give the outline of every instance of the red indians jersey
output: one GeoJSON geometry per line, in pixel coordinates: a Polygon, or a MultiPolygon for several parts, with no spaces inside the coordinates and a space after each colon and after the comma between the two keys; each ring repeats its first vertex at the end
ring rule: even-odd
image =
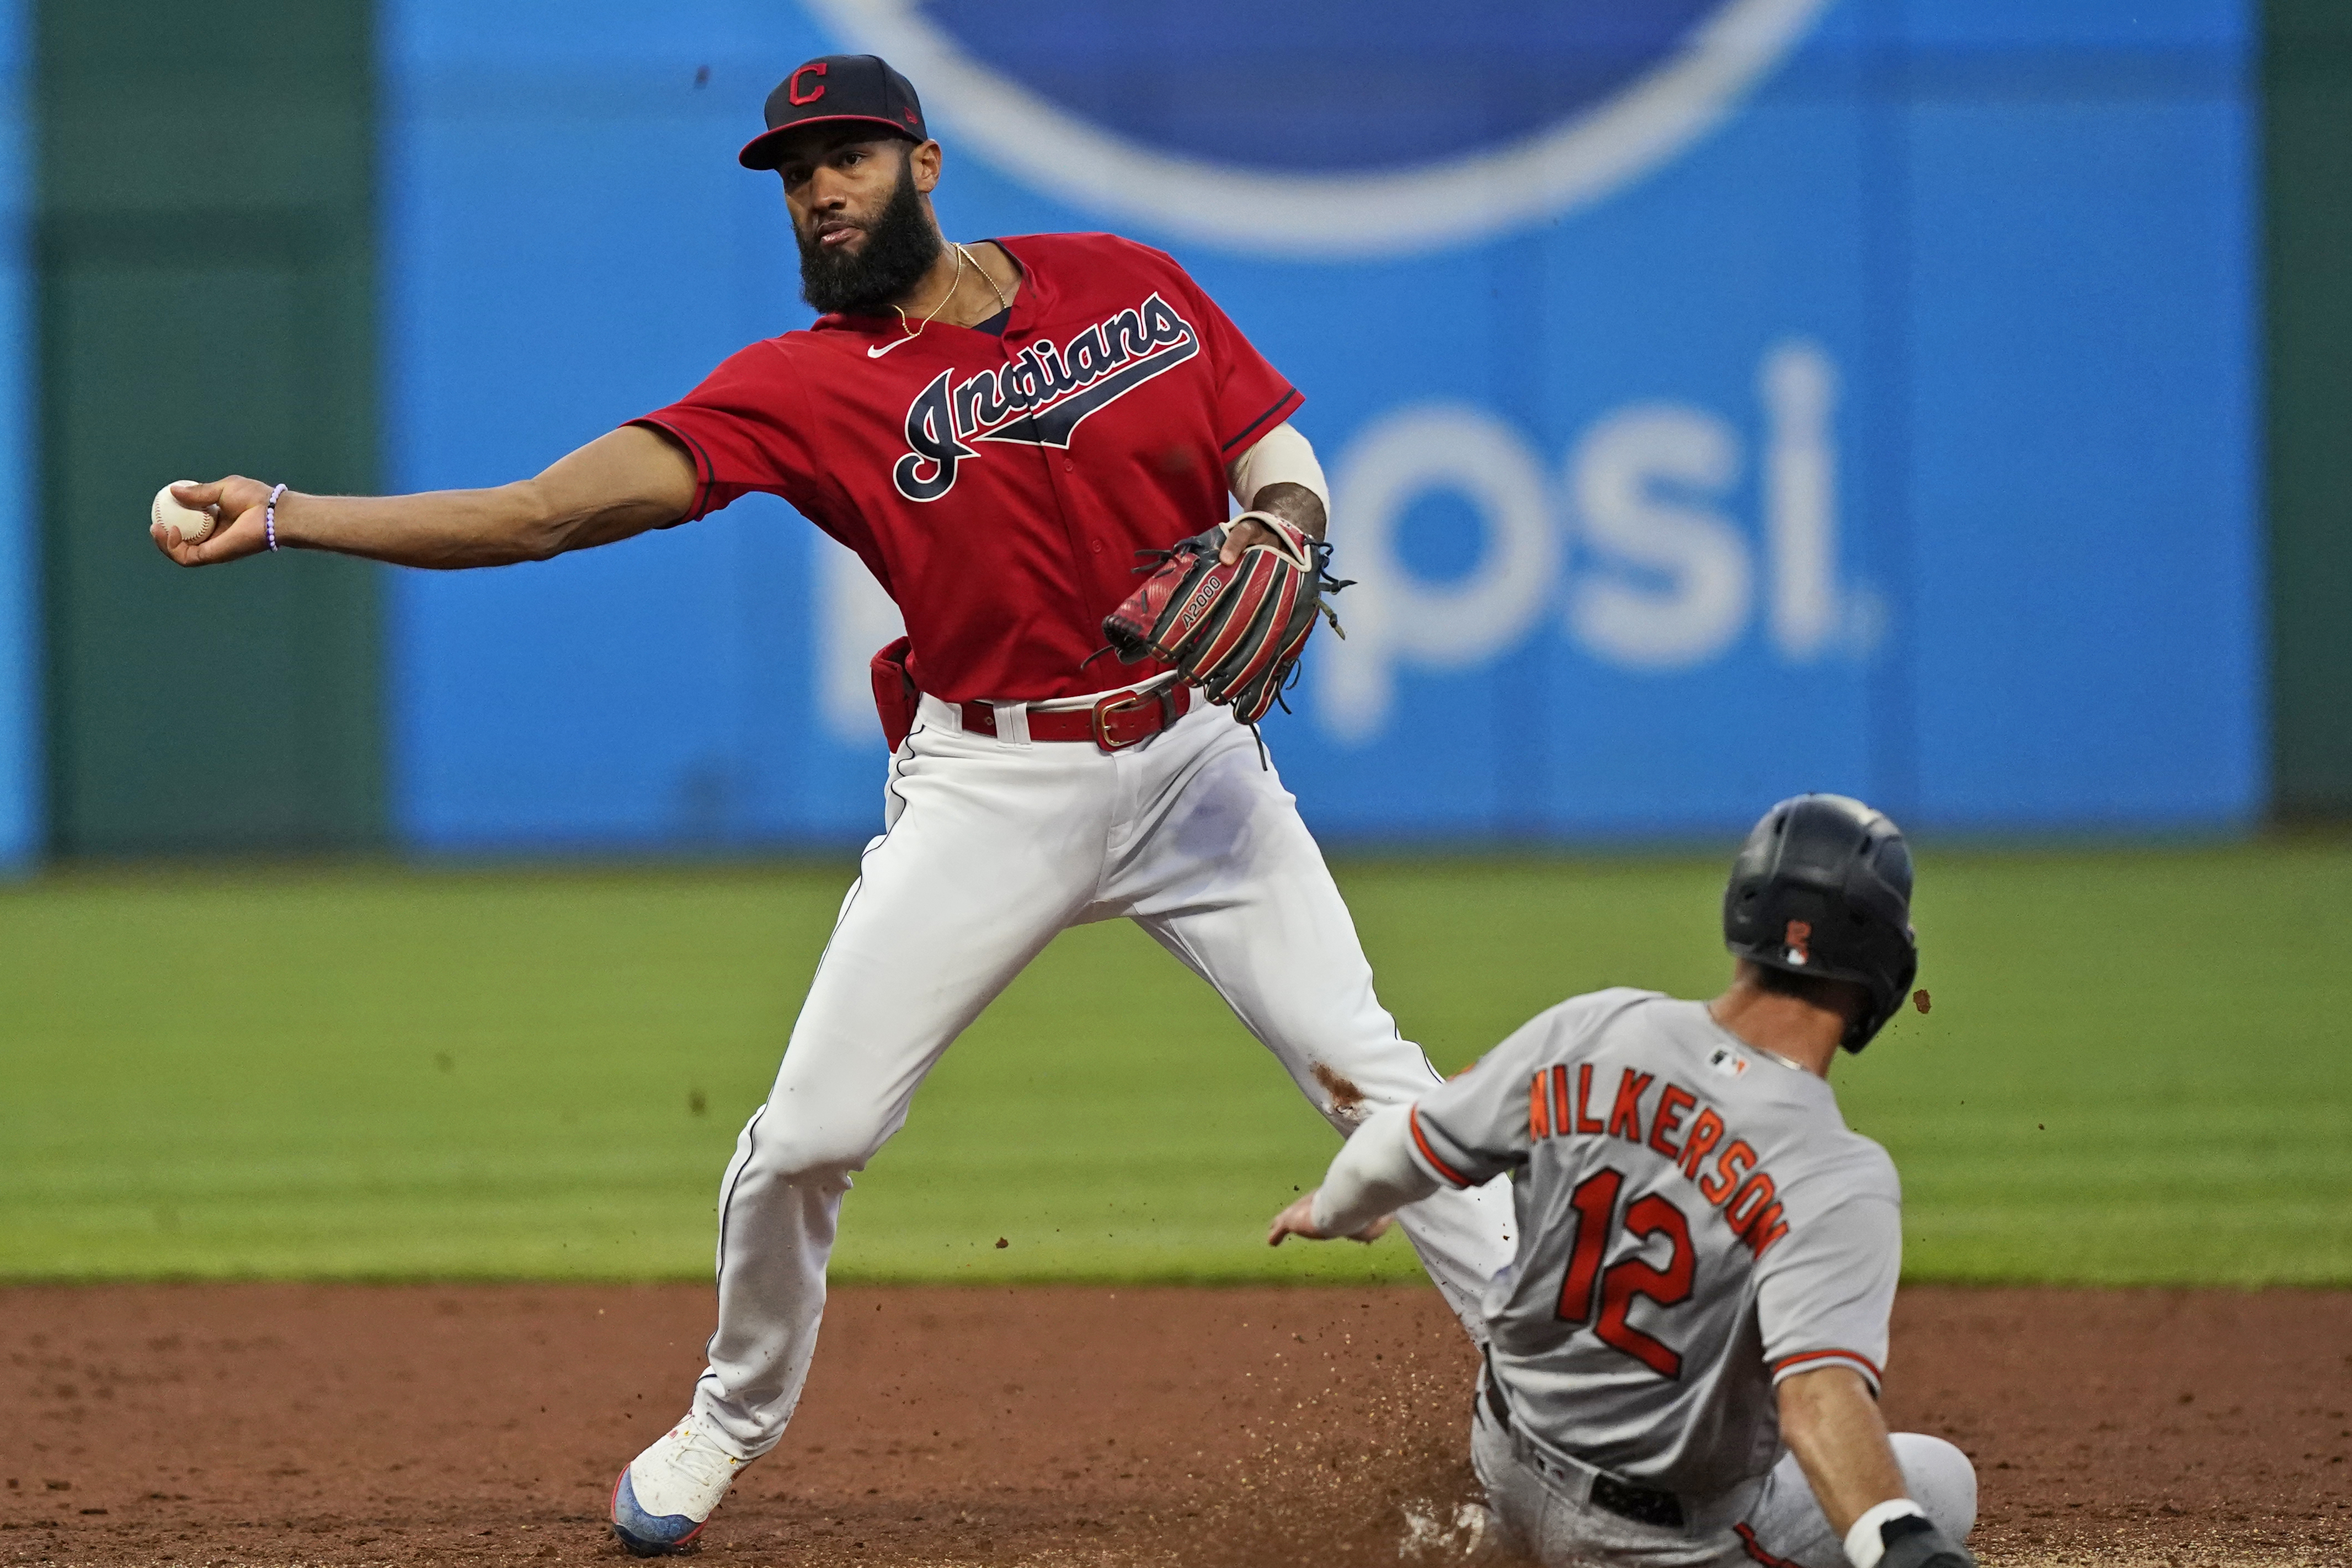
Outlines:
{"type": "Polygon", "coordinates": [[[911,643],[910,668],[921,689],[946,700],[1039,700],[1098,690],[1164,667],[1082,663],[1104,646],[1100,621],[1137,586],[1138,551],[1163,549],[1227,516],[1225,465],[1292,415],[1303,400],[1170,256],[1111,235],[1071,233],[997,240],[1025,274],[1002,337],[936,320],[911,337],[898,318],[834,316],[736,353],[685,399],[636,421],[669,434],[693,458],[699,485],[690,521],[754,490],[777,494],[860,557],[899,605],[911,643]]]}

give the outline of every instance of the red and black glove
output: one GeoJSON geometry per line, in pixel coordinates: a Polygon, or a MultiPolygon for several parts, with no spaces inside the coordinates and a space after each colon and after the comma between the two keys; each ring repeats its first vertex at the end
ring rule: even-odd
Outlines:
{"type": "Polygon", "coordinates": [[[1225,531],[1218,528],[1181,541],[1171,551],[1151,552],[1158,560],[1150,578],[1102,623],[1106,639],[1124,664],[1156,658],[1171,664],[1184,681],[1199,688],[1212,703],[1230,706],[1241,722],[1255,723],[1269,710],[1291,679],[1318,614],[1330,620],[1336,634],[1345,636],[1323,595],[1347,585],[1328,574],[1329,546],[1269,512],[1249,510],[1234,521],[1255,521],[1275,536],[1274,543],[1253,543],[1232,566],[1219,562],[1225,531]]]}

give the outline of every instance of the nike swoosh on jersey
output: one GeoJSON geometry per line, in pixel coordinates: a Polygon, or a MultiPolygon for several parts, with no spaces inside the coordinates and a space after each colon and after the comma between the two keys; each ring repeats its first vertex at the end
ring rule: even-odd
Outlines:
{"type": "Polygon", "coordinates": [[[903,344],[916,341],[919,334],[909,334],[878,347],[869,346],[866,352],[868,359],[877,359],[903,344]]]}

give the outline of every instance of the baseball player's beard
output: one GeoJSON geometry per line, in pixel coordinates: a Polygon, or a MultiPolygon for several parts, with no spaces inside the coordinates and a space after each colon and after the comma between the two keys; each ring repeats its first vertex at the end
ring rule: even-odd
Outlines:
{"type": "Polygon", "coordinates": [[[933,266],[945,247],[923,205],[908,164],[886,205],[867,230],[865,244],[855,252],[829,253],[808,234],[797,234],[804,300],[824,313],[878,314],[901,297],[933,266]]]}

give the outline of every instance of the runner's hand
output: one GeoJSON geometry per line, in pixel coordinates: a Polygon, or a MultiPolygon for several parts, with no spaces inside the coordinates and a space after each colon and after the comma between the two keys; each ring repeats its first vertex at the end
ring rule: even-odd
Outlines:
{"type": "MultiPolygon", "coordinates": [[[[1308,1240],[1333,1239],[1315,1226],[1312,1212],[1316,1191],[1310,1190],[1277,1214],[1270,1223],[1267,1237],[1267,1246],[1279,1246],[1286,1237],[1295,1235],[1308,1240]]],[[[1391,1215],[1379,1217],[1347,1238],[1366,1244],[1376,1240],[1392,1226],[1395,1217],[1391,1215]]]]}

